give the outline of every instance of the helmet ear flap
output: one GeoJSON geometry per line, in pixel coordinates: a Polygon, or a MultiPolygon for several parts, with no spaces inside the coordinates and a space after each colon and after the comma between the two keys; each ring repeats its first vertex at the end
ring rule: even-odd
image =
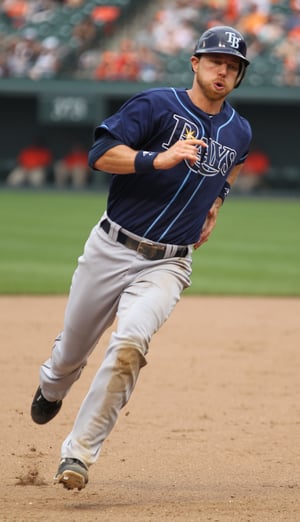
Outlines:
{"type": "Polygon", "coordinates": [[[246,67],[245,63],[241,60],[240,61],[240,67],[236,82],[235,87],[233,88],[238,88],[242,81],[245,75],[246,71],[246,67]]]}

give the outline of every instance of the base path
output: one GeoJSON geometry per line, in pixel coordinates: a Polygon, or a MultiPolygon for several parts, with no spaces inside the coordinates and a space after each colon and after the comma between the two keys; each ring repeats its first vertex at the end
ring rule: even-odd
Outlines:
{"type": "Polygon", "coordinates": [[[30,419],[30,407],[32,398],[38,384],[39,365],[48,357],[54,337],[62,327],[66,297],[2,297],[0,301],[1,359],[1,450],[0,519],[4,522],[62,521],[79,522],[165,522],[296,522],[300,520],[300,299],[270,298],[183,297],[168,321],[152,340],[147,365],[142,371],[129,403],[122,411],[116,426],[104,446],[98,462],[89,470],[89,484],[82,492],[65,490],[52,482],[58,464],[61,443],[70,430],[78,408],[100,363],[111,332],[107,332],[98,345],[80,379],[73,387],[57,417],[47,425],[37,426],[30,419]]]}

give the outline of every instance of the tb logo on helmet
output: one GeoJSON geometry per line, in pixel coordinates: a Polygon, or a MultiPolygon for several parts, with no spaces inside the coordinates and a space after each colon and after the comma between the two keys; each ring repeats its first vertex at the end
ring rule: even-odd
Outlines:
{"type": "Polygon", "coordinates": [[[236,35],[236,33],[231,32],[227,31],[226,30],[225,35],[228,35],[228,37],[227,41],[231,46],[232,47],[236,49],[239,49],[239,44],[241,40],[241,38],[236,35]]]}

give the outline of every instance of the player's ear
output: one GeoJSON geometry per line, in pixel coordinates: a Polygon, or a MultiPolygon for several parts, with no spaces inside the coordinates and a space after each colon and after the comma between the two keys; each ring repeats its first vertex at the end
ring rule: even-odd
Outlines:
{"type": "Polygon", "coordinates": [[[197,72],[199,62],[200,58],[200,57],[192,55],[190,59],[192,71],[195,72],[193,73],[197,72]]]}

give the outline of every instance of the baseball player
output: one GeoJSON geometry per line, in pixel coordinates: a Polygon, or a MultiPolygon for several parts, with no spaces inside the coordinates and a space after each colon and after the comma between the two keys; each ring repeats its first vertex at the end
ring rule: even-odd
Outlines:
{"type": "Polygon", "coordinates": [[[32,401],[31,416],[36,423],[45,424],[59,412],[64,398],[80,375],[100,337],[117,316],[117,326],[111,337],[102,363],[80,408],[72,430],[62,444],[60,464],[54,481],[69,489],[83,489],[88,481],[88,469],[98,459],[103,443],[116,423],[120,410],[129,400],[141,368],[146,365],[146,357],[151,339],[170,315],[185,288],[189,287],[193,252],[208,239],[215,225],[218,212],[247,156],[251,139],[251,126],[226,100],[227,95],[241,83],[249,63],[246,57],[246,44],[242,35],[232,27],[218,26],[206,31],[197,42],[191,61],[194,78],[191,88],[161,88],[151,89],[134,96],[95,129],[95,140],[89,154],[90,168],[112,174],[107,209],[91,232],[74,273],[65,315],[63,331],[56,337],[50,358],[40,367],[40,384],[32,401]]]}

